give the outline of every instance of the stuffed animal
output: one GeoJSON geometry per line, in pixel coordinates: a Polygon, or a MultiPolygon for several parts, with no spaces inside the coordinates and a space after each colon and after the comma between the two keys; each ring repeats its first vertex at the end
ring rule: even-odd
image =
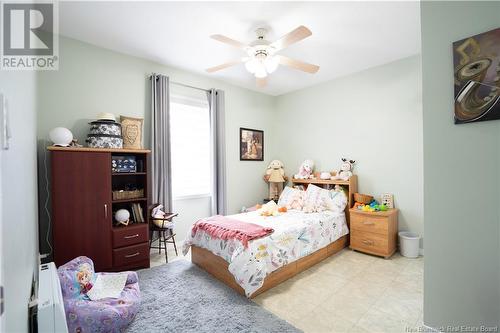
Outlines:
{"type": "Polygon", "coordinates": [[[264,177],[264,180],[269,183],[269,200],[277,200],[279,197],[283,189],[283,184],[286,180],[285,174],[282,161],[277,160],[273,160],[267,168],[266,173],[264,177]]]}
{"type": "Polygon", "coordinates": [[[344,158],[342,158],[342,162],[343,162],[340,168],[340,170],[336,175],[331,177],[332,180],[340,180],[347,181],[353,175],[352,170],[353,170],[355,161],[353,160],[348,160],[344,158]]]}
{"type": "Polygon", "coordinates": [[[296,179],[310,179],[314,178],[313,170],[314,168],[314,163],[311,159],[306,159],[300,166],[298,174],[295,174],[294,177],[296,179]]]}
{"type": "Polygon", "coordinates": [[[259,210],[260,215],[265,216],[275,216],[279,215],[279,208],[277,204],[273,201],[272,200],[262,206],[259,210]]]}

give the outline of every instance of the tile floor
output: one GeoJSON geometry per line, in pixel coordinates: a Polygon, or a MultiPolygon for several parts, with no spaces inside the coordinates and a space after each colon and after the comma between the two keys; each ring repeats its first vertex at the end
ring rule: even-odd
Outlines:
{"type": "MultiPolygon", "coordinates": [[[[256,297],[254,301],[271,312],[307,333],[336,332],[410,332],[422,327],[423,295],[423,258],[409,259],[396,254],[388,260],[345,249],[329,258],[274,288],[256,297]]],[[[161,265],[165,263],[164,252],[160,256],[157,251],[151,250],[151,266],[161,265]]],[[[169,262],[181,259],[190,260],[190,256],[175,256],[174,250],[169,248],[169,262]]]]}
{"type": "Polygon", "coordinates": [[[305,332],[407,332],[422,326],[423,296],[423,258],[409,259],[397,254],[387,260],[345,249],[336,255],[329,258],[276,287],[256,297],[254,301],[305,332]]]}
{"type": "MultiPolygon", "coordinates": [[[[159,254],[157,249],[151,249],[150,252],[150,267],[152,267],[162,265],[166,263],[164,250],[162,250],[161,254],[159,254]]],[[[185,257],[182,255],[180,247],[178,245],[178,256],[176,256],[175,252],[172,245],[168,245],[168,261],[169,263],[174,261],[177,260],[183,259],[184,260],[190,260],[190,253],[185,257]]]]}

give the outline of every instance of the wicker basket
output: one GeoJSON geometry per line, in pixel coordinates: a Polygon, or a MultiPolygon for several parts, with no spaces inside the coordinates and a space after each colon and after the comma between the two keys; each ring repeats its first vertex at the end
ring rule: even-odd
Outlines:
{"type": "Polygon", "coordinates": [[[139,190],[135,190],[127,191],[128,190],[113,191],[112,194],[113,200],[120,200],[129,199],[140,198],[144,197],[144,189],[137,189],[139,190]]]}
{"type": "Polygon", "coordinates": [[[354,193],[354,198],[355,202],[357,202],[365,204],[370,204],[371,202],[374,198],[373,196],[364,194],[356,193],[354,193]]]}

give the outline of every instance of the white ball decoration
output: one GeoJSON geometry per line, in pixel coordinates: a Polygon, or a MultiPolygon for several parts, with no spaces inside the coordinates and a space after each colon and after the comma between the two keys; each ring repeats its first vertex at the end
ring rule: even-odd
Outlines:
{"type": "Polygon", "coordinates": [[[115,214],[115,220],[118,222],[125,222],[129,220],[130,216],[130,214],[128,210],[124,209],[119,209],[115,214]]]}
{"type": "Polygon", "coordinates": [[[61,127],[57,127],[53,129],[49,132],[50,141],[51,140],[55,146],[65,146],[63,147],[69,146],[73,139],[73,135],[69,129],[61,127]]]}

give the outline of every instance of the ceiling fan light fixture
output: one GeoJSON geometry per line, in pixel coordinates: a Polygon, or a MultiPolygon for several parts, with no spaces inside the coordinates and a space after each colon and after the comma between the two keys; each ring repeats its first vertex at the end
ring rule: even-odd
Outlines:
{"type": "Polygon", "coordinates": [[[267,73],[272,73],[277,69],[279,64],[279,60],[278,57],[269,56],[265,59],[264,63],[267,73]]]}
{"type": "Polygon", "coordinates": [[[255,73],[255,77],[258,78],[265,78],[267,75],[268,74],[263,66],[261,66],[255,73]]]}
{"type": "Polygon", "coordinates": [[[238,64],[244,63],[246,70],[257,78],[256,82],[258,87],[264,87],[267,83],[267,76],[275,71],[281,65],[299,70],[305,72],[313,74],[319,70],[319,66],[308,63],[281,55],[276,55],[279,51],[308,37],[313,33],[306,27],[302,25],[273,42],[271,42],[265,39],[268,30],[260,28],[256,30],[257,39],[248,44],[245,44],[230,38],[223,35],[212,35],[211,38],[239,49],[245,52],[247,56],[235,61],[227,62],[218,66],[205,69],[209,74],[238,64]]]}
{"type": "Polygon", "coordinates": [[[253,74],[258,70],[259,66],[259,62],[254,58],[253,58],[249,60],[245,63],[245,69],[246,67],[247,71],[253,74]]]}

